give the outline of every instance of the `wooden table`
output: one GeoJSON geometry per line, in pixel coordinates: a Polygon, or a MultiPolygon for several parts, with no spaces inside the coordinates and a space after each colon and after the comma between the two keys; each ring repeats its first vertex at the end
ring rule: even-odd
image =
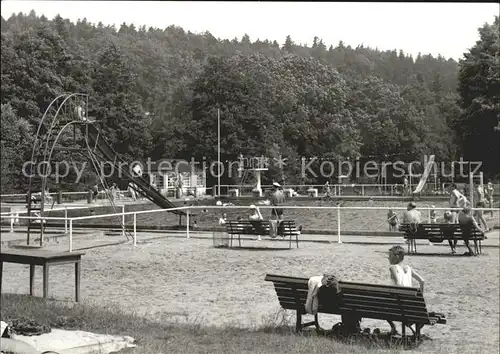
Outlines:
{"type": "Polygon", "coordinates": [[[34,284],[35,266],[38,265],[43,266],[43,297],[47,299],[49,291],[49,266],[52,265],[75,263],[75,292],[76,302],[80,302],[80,288],[81,256],[85,254],[84,252],[59,252],[37,249],[31,249],[2,249],[0,253],[0,293],[1,293],[3,270],[3,263],[5,262],[23,264],[30,264],[30,295],[34,297],[34,284]]]}

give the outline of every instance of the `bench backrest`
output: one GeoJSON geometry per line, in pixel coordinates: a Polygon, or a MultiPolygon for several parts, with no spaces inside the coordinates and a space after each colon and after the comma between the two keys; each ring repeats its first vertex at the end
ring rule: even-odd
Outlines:
{"type": "MultiPolygon", "coordinates": [[[[268,220],[255,221],[247,220],[232,220],[226,222],[226,231],[231,234],[269,234],[270,225],[268,220]]],[[[286,236],[294,235],[297,231],[295,221],[291,220],[283,220],[281,223],[280,228],[282,231],[281,235],[286,236]]]]}
{"type": "Polygon", "coordinates": [[[422,238],[429,239],[427,238],[442,239],[463,239],[464,235],[470,239],[477,240],[484,240],[484,233],[474,227],[469,227],[458,224],[440,224],[424,223],[418,224],[417,228],[410,224],[401,224],[401,230],[405,232],[405,237],[418,238],[422,238]]]}
{"type": "MultiPolygon", "coordinates": [[[[338,303],[324,303],[322,299],[317,310],[324,313],[341,314],[351,313],[361,317],[406,322],[429,323],[429,316],[422,293],[416,288],[339,281],[340,293],[337,298],[338,303]]],[[[268,274],[264,280],[273,282],[281,308],[297,310],[301,313],[306,313],[305,308],[308,290],[308,278],[301,278],[268,274]]]]}

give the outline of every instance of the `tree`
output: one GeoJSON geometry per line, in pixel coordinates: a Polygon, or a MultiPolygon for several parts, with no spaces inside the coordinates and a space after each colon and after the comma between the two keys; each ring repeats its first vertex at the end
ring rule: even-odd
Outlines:
{"type": "Polygon", "coordinates": [[[1,124],[2,128],[0,131],[1,164],[1,182],[0,187],[2,193],[6,192],[10,192],[18,189],[20,183],[24,180],[22,172],[22,167],[25,161],[29,161],[28,153],[31,153],[31,149],[33,139],[31,130],[28,121],[17,116],[15,111],[10,104],[1,104],[1,124]]]}
{"type": "Polygon", "coordinates": [[[150,154],[152,143],[150,128],[151,120],[142,107],[139,96],[134,91],[136,78],[127,65],[120,50],[114,43],[111,43],[100,53],[94,75],[94,90],[95,94],[90,109],[90,114],[95,116],[96,120],[102,122],[108,139],[113,143],[113,147],[120,153],[124,154],[129,160],[142,159],[150,154]]]}
{"type": "Polygon", "coordinates": [[[500,158],[500,132],[494,128],[498,126],[500,119],[500,67],[499,62],[500,42],[498,29],[500,25],[499,19],[497,15],[493,24],[486,24],[479,29],[480,38],[459,63],[458,92],[460,96],[459,103],[463,111],[455,126],[463,144],[463,152],[466,159],[476,161],[483,161],[483,168],[490,174],[498,174],[500,170],[498,162],[500,158]]]}

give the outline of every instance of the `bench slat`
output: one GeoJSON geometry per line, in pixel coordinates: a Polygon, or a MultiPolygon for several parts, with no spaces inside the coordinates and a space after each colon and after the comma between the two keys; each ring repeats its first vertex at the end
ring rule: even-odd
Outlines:
{"type": "Polygon", "coordinates": [[[378,319],[385,320],[398,321],[402,321],[402,318],[406,322],[412,322],[422,324],[430,324],[429,316],[406,316],[399,313],[394,313],[383,311],[377,311],[361,310],[357,308],[348,307],[340,306],[340,311],[344,313],[354,313],[358,316],[364,318],[378,319]]]}

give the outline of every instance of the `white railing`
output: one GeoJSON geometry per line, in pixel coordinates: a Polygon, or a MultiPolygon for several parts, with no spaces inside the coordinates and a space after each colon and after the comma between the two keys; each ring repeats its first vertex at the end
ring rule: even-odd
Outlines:
{"type": "MultiPolygon", "coordinates": [[[[248,210],[249,206],[186,206],[167,209],[160,209],[125,212],[125,206],[121,205],[122,209],[120,213],[107,214],[73,217],[67,217],[67,213],[64,217],[45,217],[42,219],[53,220],[65,220],[65,231],[69,237],[69,252],[73,251],[73,221],[96,219],[121,216],[122,222],[122,233],[125,237],[126,228],[125,221],[125,217],[129,215],[133,215],[133,245],[137,247],[137,215],[144,214],[162,213],[169,212],[176,210],[185,210],[186,214],[186,238],[190,238],[190,216],[191,210],[204,209],[217,209],[226,211],[238,209],[248,210]],[[69,231],[66,227],[69,223],[69,231]]],[[[356,207],[352,206],[347,207],[337,206],[279,206],[283,209],[299,209],[332,210],[336,210],[337,218],[337,242],[342,244],[341,229],[341,212],[344,210],[382,210],[387,211],[388,209],[397,210],[407,210],[407,207],[369,206],[356,207]]],[[[431,210],[460,210],[463,208],[437,207],[432,208],[427,206],[417,208],[420,210],[426,210],[429,221],[431,217],[431,210]]],[[[500,208],[473,208],[472,210],[492,211],[500,212],[500,208]]],[[[259,209],[272,209],[274,206],[259,205],[259,209]]],[[[19,216],[19,219],[40,219],[40,217],[25,217],[19,216]]]]}
{"type": "MultiPolygon", "coordinates": [[[[407,186],[405,190],[404,184],[329,184],[330,196],[354,195],[367,196],[383,195],[400,196],[412,196],[412,191],[417,186],[407,186]]],[[[297,192],[301,192],[301,195],[307,195],[307,190],[312,188],[317,189],[319,195],[325,195],[326,187],[324,184],[318,185],[287,185],[289,184],[283,186],[284,189],[292,189],[297,192]]],[[[240,195],[251,194],[253,188],[255,188],[255,185],[243,184],[245,185],[221,185],[220,187],[221,191],[226,192],[221,194],[229,195],[231,190],[238,190],[240,195]]],[[[427,189],[421,194],[428,195],[445,195],[442,186],[438,186],[435,193],[434,183],[429,183],[427,189]]],[[[272,185],[261,185],[262,190],[272,188],[272,185]]]]}
{"type": "MultiPolygon", "coordinates": [[[[44,217],[36,216],[32,217],[24,216],[19,216],[22,214],[26,214],[29,212],[26,210],[3,212],[0,215],[0,219],[10,219],[10,232],[15,232],[15,224],[19,219],[24,220],[22,219],[51,220],[64,220],[64,232],[67,233],[68,231],[68,223],[70,219],[68,216],[68,210],[74,210],[93,209],[97,206],[95,205],[90,206],[86,205],[71,205],[69,206],[65,206],[61,208],[56,208],[45,210],[45,213],[59,211],[64,211],[64,217],[58,217],[42,216],[44,217]]],[[[121,207],[123,213],[125,210],[125,205],[115,205],[115,207],[121,207]]]]}

